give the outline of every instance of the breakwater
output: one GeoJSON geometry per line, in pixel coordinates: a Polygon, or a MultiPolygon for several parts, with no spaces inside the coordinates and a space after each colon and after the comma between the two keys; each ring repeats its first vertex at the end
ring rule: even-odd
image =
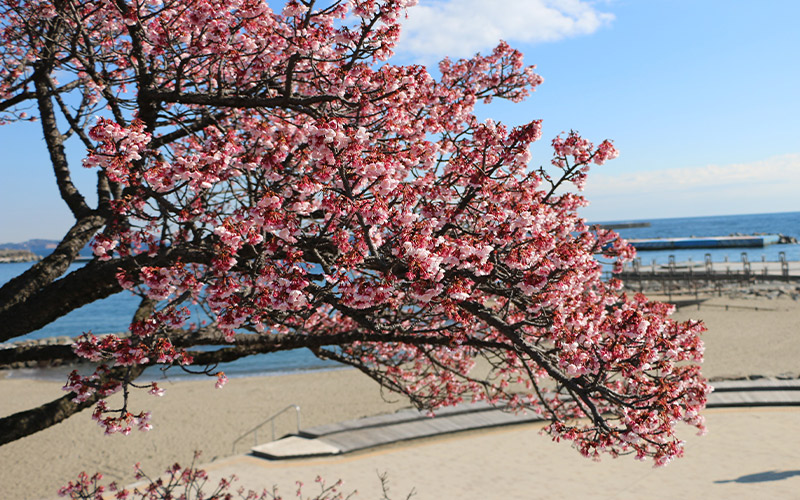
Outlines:
{"type": "Polygon", "coordinates": [[[632,239],[627,240],[637,251],[660,250],[704,249],[727,248],[764,247],[775,244],[797,244],[797,239],[779,234],[763,234],[761,235],[741,235],[698,237],[674,238],[632,239]]]}
{"type": "Polygon", "coordinates": [[[28,250],[4,249],[0,249],[0,263],[17,263],[34,262],[42,259],[41,257],[28,250]]]}

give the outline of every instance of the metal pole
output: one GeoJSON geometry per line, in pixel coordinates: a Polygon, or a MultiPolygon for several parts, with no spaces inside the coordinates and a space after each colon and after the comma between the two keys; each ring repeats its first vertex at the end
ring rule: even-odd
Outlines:
{"type": "Polygon", "coordinates": [[[742,252],[741,255],[741,259],[743,264],[743,268],[745,280],[746,283],[749,283],[750,279],[750,270],[751,272],[750,264],[748,258],[748,256],[746,252],[742,252]]]}
{"type": "Polygon", "coordinates": [[[788,280],[789,274],[789,268],[785,253],[786,252],[783,251],[779,252],[779,256],[781,265],[781,273],[783,278],[787,280],[788,280]]]}

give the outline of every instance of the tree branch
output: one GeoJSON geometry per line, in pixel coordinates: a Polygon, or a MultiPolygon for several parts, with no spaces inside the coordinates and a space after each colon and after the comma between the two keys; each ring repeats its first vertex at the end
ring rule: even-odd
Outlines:
{"type": "Polygon", "coordinates": [[[564,387],[574,396],[577,403],[581,406],[583,411],[591,418],[594,423],[605,430],[608,430],[608,425],[589,396],[593,387],[585,385],[581,379],[571,379],[561,373],[539,352],[523,340],[514,326],[509,324],[493,315],[482,306],[473,302],[464,302],[460,304],[464,310],[468,311],[485,321],[491,326],[497,329],[516,346],[527,355],[539,366],[547,371],[548,375],[564,387]]]}
{"type": "Polygon", "coordinates": [[[42,345],[18,346],[6,349],[0,349],[0,366],[9,366],[18,363],[22,363],[30,361],[43,362],[73,362],[79,359],[72,349],[72,345],[42,345]]]}
{"type": "Polygon", "coordinates": [[[27,90],[26,90],[4,101],[0,102],[0,111],[3,111],[29,99],[36,97],[36,94],[27,90]]]}
{"type": "Polygon", "coordinates": [[[304,107],[322,103],[333,102],[339,100],[337,96],[324,95],[302,98],[282,97],[274,97],[270,98],[257,96],[239,95],[221,95],[201,93],[180,93],[176,91],[146,90],[141,91],[143,98],[148,101],[156,101],[168,103],[203,105],[237,108],[262,108],[283,107],[308,111],[304,107]]]}
{"type": "Polygon", "coordinates": [[[0,312],[0,342],[20,336],[43,327],[58,318],[79,307],[122,291],[116,276],[119,272],[131,272],[146,266],[166,266],[179,261],[183,262],[208,263],[212,257],[212,252],[198,248],[175,248],[154,257],[143,255],[106,261],[93,261],[63,278],[53,282],[35,293],[26,300],[0,312]]]}
{"type": "MultiPolygon", "coordinates": [[[[78,220],[58,245],[53,253],[38,262],[22,274],[14,278],[0,288],[0,315],[11,308],[28,300],[32,295],[43,287],[51,283],[64,273],[77,256],[82,248],[88,243],[97,231],[105,225],[106,219],[97,215],[91,215],[78,220]]],[[[4,337],[1,332],[0,337],[4,337]]]]}
{"type": "MultiPolygon", "coordinates": [[[[83,402],[77,403],[73,401],[75,394],[71,393],[62,397],[33,409],[27,410],[0,418],[0,446],[48,428],[61,422],[73,415],[91,406],[104,397],[96,393],[83,402]]],[[[120,378],[130,367],[116,367],[108,374],[107,379],[120,378]]],[[[140,375],[145,367],[132,367],[136,376],[140,375]]]]}
{"type": "Polygon", "coordinates": [[[175,141],[196,132],[200,131],[216,122],[216,121],[225,117],[227,113],[219,113],[212,115],[206,115],[188,125],[180,124],[180,129],[174,131],[159,137],[156,137],[151,140],[150,147],[155,149],[175,141]]]}
{"type": "Polygon", "coordinates": [[[49,79],[44,67],[40,63],[33,73],[33,77],[44,137],[48,149],[61,196],[77,219],[86,217],[91,211],[84,198],[72,182],[68,163],[64,148],[63,138],[58,130],[54,108],[51,101],[49,79]]]}

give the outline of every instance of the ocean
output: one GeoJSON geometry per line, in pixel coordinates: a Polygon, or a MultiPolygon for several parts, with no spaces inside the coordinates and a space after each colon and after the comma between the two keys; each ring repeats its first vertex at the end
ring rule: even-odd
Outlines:
{"type": "MultiPolygon", "coordinates": [[[[141,299],[129,292],[122,292],[102,300],[89,304],[62,317],[41,329],[14,340],[38,339],[63,336],[75,337],[86,332],[97,334],[125,332],[141,299]]],[[[224,371],[229,378],[247,376],[277,375],[305,371],[339,368],[343,366],[336,362],[318,359],[307,348],[266,354],[255,355],[229,363],[220,363],[216,370],[224,371]]],[[[43,369],[24,369],[16,370],[9,376],[54,380],[65,380],[69,371],[59,367],[43,369]]],[[[199,379],[207,376],[187,373],[179,368],[173,367],[163,374],[159,368],[148,368],[139,380],[184,379],[199,379]]],[[[33,263],[1,263],[0,268],[0,285],[25,271],[33,263]]],[[[71,265],[70,270],[78,269],[83,263],[71,265]]]]}
{"type": "MultiPolygon", "coordinates": [[[[627,239],[702,236],[726,236],[734,233],[749,234],[759,233],[782,234],[800,239],[800,212],[785,213],[616,221],[590,221],[594,223],[649,222],[649,227],[618,229],[620,236],[627,239]]],[[[31,333],[20,339],[36,339],[60,336],[75,336],[88,331],[96,334],[124,332],[139,302],[137,296],[124,292],[88,305],[67,315],[39,330],[31,333]]],[[[670,256],[674,256],[676,262],[694,261],[703,262],[706,253],[710,254],[713,262],[741,262],[741,252],[747,252],[749,261],[778,261],[782,251],[788,261],[800,261],[800,244],[784,244],[757,248],[699,249],[638,252],[643,265],[650,265],[654,260],[658,265],[667,263],[670,256]]],[[[218,366],[230,377],[281,374],[302,371],[337,368],[338,363],[317,359],[309,350],[300,350],[253,356],[218,366]]],[[[0,283],[4,283],[30,267],[30,263],[0,264],[0,283]]],[[[63,378],[64,370],[33,370],[19,374],[27,376],[63,378]]],[[[173,368],[166,373],[169,378],[197,377],[173,368]]],[[[149,378],[157,380],[165,375],[151,368],[145,375],[149,378]]],[[[83,264],[75,264],[74,269],[83,264]]]]}
{"type": "MultiPolygon", "coordinates": [[[[751,235],[757,233],[790,235],[800,241],[800,212],[782,213],[675,218],[615,221],[591,221],[602,224],[608,224],[630,222],[650,222],[650,227],[620,229],[616,230],[623,239],[634,239],[724,236],[735,234],[751,235]]],[[[670,256],[674,256],[676,262],[685,262],[691,259],[694,262],[704,262],[706,253],[710,255],[713,262],[742,262],[742,252],[747,253],[747,257],[750,262],[761,261],[779,261],[782,251],[787,261],[800,261],[800,244],[780,244],[757,248],[736,248],[641,251],[637,254],[643,266],[649,265],[654,261],[658,264],[667,264],[670,256]]]]}

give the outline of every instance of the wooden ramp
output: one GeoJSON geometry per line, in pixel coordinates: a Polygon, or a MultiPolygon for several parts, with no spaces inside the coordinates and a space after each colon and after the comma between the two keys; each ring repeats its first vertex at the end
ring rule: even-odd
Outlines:
{"type": "Polygon", "coordinates": [[[293,435],[252,448],[252,453],[263,458],[280,459],[341,454],[398,442],[458,432],[538,421],[542,418],[532,412],[516,413],[506,412],[484,403],[475,403],[440,409],[435,417],[430,417],[427,413],[409,409],[388,414],[331,424],[302,430],[298,435],[293,435]]]}
{"type": "MultiPolygon", "coordinates": [[[[541,417],[533,413],[508,413],[484,403],[474,403],[441,409],[434,418],[415,410],[403,410],[393,413],[304,429],[297,435],[292,435],[252,448],[252,455],[272,460],[337,455],[394,443],[458,432],[540,421],[541,417]]],[[[785,380],[759,379],[755,380],[727,381],[713,383],[715,390],[709,397],[708,407],[796,406],[800,405],[800,379],[785,380]]]]}

